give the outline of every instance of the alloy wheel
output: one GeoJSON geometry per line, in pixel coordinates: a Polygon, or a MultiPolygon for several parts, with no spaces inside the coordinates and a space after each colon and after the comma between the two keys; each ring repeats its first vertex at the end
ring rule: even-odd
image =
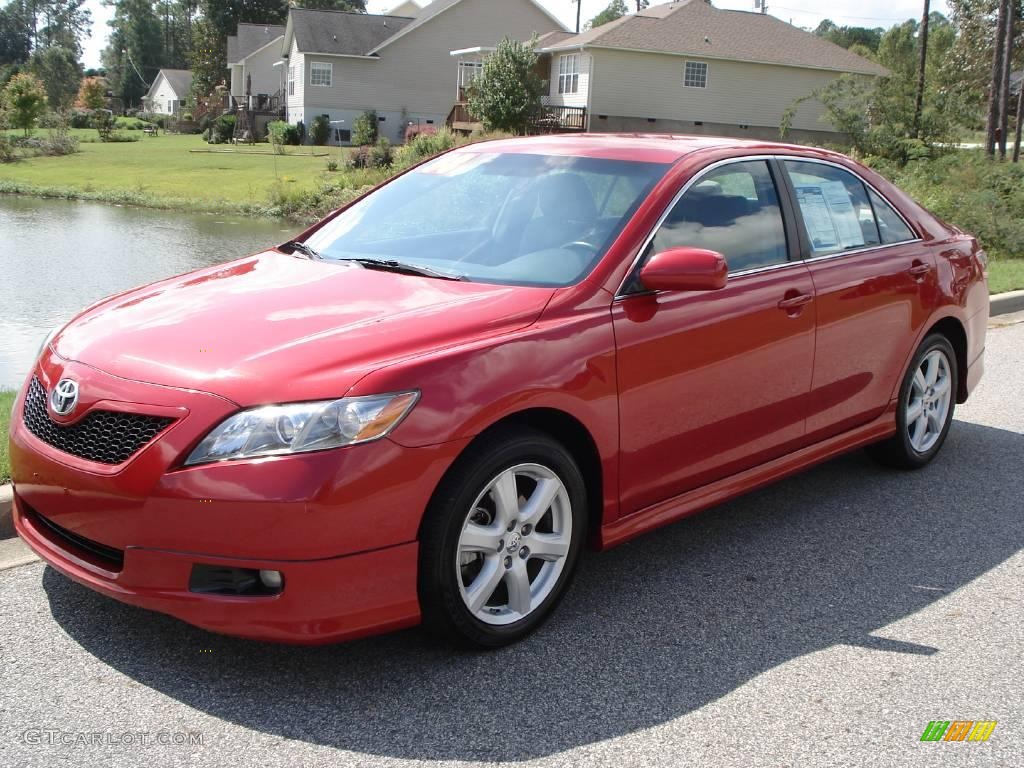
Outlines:
{"type": "Polygon", "coordinates": [[[914,374],[905,404],[906,414],[905,422],[911,447],[920,454],[927,453],[940,438],[946,422],[952,398],[952,379],[949,359],[942,349],[933,349],[923,358],[914,374]]]}

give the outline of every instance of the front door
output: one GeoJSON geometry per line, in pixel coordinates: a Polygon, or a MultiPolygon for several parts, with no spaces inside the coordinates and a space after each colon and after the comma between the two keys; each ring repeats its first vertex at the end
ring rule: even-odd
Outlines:
{"type": "Polygon", "coordinates": [[[613,306],[619,388],[622,514],[627,515],[659,502],[782,455],[802,445],[813,364],[815,333],[814,290],[809,272],[801,261],[791,261],[775,177],[766,160],[732,161],[709,170],[686,189],[662,223],[640,262],[667,248],[688,246],[711,249],[725,255],[731,273],[725,289],[708,292],[645,292],[635,279],[613,306]]]}

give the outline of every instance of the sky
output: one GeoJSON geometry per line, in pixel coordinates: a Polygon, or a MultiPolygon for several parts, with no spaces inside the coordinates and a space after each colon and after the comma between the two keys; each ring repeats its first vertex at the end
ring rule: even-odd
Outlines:
{"type": "MultiPolygon", "coordinates": [[[[808,0],[782,0],[778,5],[768,0],[768,13],[801,27],[814,28],[826,17],[841,25],[875,27],[888,27],[906,20],[920,17],[923,6],[921,0],[831,0],[827,2],[808,0]]],[[[87,0],[86,5],[93,14],[92,37],[84,45],[84,62],[87,68],[99,66],[100,53],[105,46],[109,28],[107,23],[113,14],[113,8],[106,6],[99,0],[87,0]]],[[[538,0],[570,29],[575,27],[576,6],[572,0],[538,0]]],[[[585,23],[608,5],[609,0],[582,0],[582,17],[585,23]]],[[[713,0],[717,7],[738,10],[753,10],[754,0],[713,0]]],[[[369,0],[368,11],[376,13],[385,12],[400,4],[400,0],[369,0]]],[[[932,10],[948,13],[946,0],[932,0],[932,10]]],[[[652,5],[658,5],[667,0],[653,0],[652,5]]]]}

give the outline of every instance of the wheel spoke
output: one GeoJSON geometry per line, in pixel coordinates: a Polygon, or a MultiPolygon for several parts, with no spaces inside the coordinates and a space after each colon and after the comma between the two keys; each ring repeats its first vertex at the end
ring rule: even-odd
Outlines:
{"type": "Polygon", "coordinates": [[[536,525],[551,506],[563,486],[558,480],[549,478],[538,481],[536,486],[531,495],[524,505],[519,514],[520,523],[525,524],[536,525]]]}
{"type": "Polygon", "coordinates": [[[933,386],[937,379],[939,367],[939,356],[933,353],[926,358],[925,363],[927,370],[925,374],[925,381],[928,386],[933,386]]]}
{"type": "Polygon", "coordinates": [[[923,412],[913,424],[911,440],[915,448],[919,448],[926,433],[927,429],[928,417],[923,412]]]}
{"type": "Polygon", "coordinates": [[[950,379],[948,375],[938,380],[934,388],[934,392],[937,398],[943,397],[950,389],[950,379]]]}
{"type": "Polygon", "coordinates": [[[927,389],[927,384],[925,380],[925,377],[920,367],[915,373],[913,380],[913,385],[915,392],[922,396],[927,389]]]}
{"type": "Polygon", "coordinates": [[[503,530],[519,516],[519,510],[518,491],[514,472],[510,469],[501,474],[494,483],[491,493],[496,507],[496,522],[503,530]]]}
{"type": "Polygon", "coordinates": [[[941,430],[942,426],[939,419],[939,411],[931,411],[928,415],[928,427],[930,432],[934,435],[938,435],[941,430]]]}
{"type": "Polygon", "coordinates": [[[505,575],[505,570],[499,558],[495,555],[486,559],[483,567],[472,583],[466,590],[466,603],[471,612],[478,613],[492,596],[505,575]]]}
{"type": "Polygon", "coordinates": [[[562,534],[533,533],[528,542],[531,557],[535,557],[547,561],[554,561],[566,556],[569,550],[569,538],[562,534]]]}
{"type": "Polygon", "coordinates": [[[463,552],[475,552],[496,553],[503,529],[496,526],[484,526],[471,522],[466,525],[459,541],[459,549],[463,552]]]}
{"type": "Polygon", "coordinates": [[[505,570],[504,579],[508,593],[508,607],[520,615],[526,615],[531,611],[532,599],[529,578],[524,560],[517,558],[512,568],[505,570]]]}
{"type": "Polygon", "coordinates": [[[912,402],[907,411],[907,424],[913,424],[916,422],[923,412],[924,407],[922,401],[919,399],[912,402]]]}

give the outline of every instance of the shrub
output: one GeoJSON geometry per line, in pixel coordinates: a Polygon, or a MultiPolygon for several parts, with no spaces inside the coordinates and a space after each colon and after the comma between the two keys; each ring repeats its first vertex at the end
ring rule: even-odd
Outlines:
{"type": "Polygon", "coordinates": [[[186,112],[181,115],[181,120],[188,122],[193,122],[193,114],[189,112],[186,112]]]}
{"type": "Polygon", "coordinates": [[[11,163],[16,162],[19,158],[12,141],[4,134],[0,133],[0,163],[11,163]]]}
{"type": "Polygon", "coordinates": [[[371,147],[367,146],[360,146],[350,154],[348,162],[348,167],[352,169],[363,169],[371,167],[371,147]]]}
{"type": "Polygon", "coordinates": [[[339,167],[338,161],[334,158],[329,158],[326,163],[327,171],[332,172],[336,172],[339,167]]]}
{"type": "Polygon", "coordinates": [[[91,120],[91,114],[85,110],[75,110],[70,113],[69,118],[71,128],[82,129],[92,127],[91,120]]]}
{"type": "Polygon", "coordinates": [[[226,143],[230,142],[233,137],[236,121],[235,115],[221,115],[210,125],[210,134],[209,143],[216,144],[226,143]]]}
{"type": "Polygon", "coordinates": [[[113,143],[128,143],[140,141],[140,136],[125,133],[115,132],[111,132],[105,139],[106,142],[113,143]]]}
{"type": "Polygon", "coordinates": [[[423,135],[436,133],[438,129],[436,125],[426,124],[407,125],[404,136],[404,138],[406,143],[410,141],[419,135],[423,135]]]}
{"type": "Polygon", "coordinates": [[[370,150],[370,157],[371,167],[378,168],[388,168],[392,166],[393,162],[393,152],[391,142],[385,137],[380,137],[377,142],[370,150]]]}
{"type": "Polygon", "coordinates": [[[96,127],[100,140],[104,142],[109,141],[115,126],[115,119],[111,113],[103,110],[98,110],[93,113],[92,120],[94,127],[96,127]]]}
{"type": "Polygon", "coordinates": [[[281,151],[280,148],[287,145],[296,146],[301,143],[301,135],[297,126],[284,121],[272,121],[267,126],[269,139],[277,151],[281,151]]]}
{"type": "Polygon", "coordinates": [[[309,134],[312,144],[319,146],[323,146],[327,144],[330,133],[330,124],[328,115],[318,115],[313,120],[310,127],[309,134]]]}
{"type": "Polygon", "coordinates": [[[446,127],[431,133],[422,132],[398,150],[395,156],[395,166],[399,169],[407,168],[423,160],[453,148],[457,145],[456,138],[446,127]]]}
{"type": "Polygon", "coordinates": [[[303,121],[299,120],[295,125],[297,133],[297,139],[295,142],[296,145],[300,145],[305,142],[306,134],[306,127],[303,121]]]}
{"type": "Polygon", "coordinates": [[[379,123],[376,111],[369,110],[364,112],[353,121],[351,142],[357,146],[366,146],[375,144],[377,140],[379,123]]]}

